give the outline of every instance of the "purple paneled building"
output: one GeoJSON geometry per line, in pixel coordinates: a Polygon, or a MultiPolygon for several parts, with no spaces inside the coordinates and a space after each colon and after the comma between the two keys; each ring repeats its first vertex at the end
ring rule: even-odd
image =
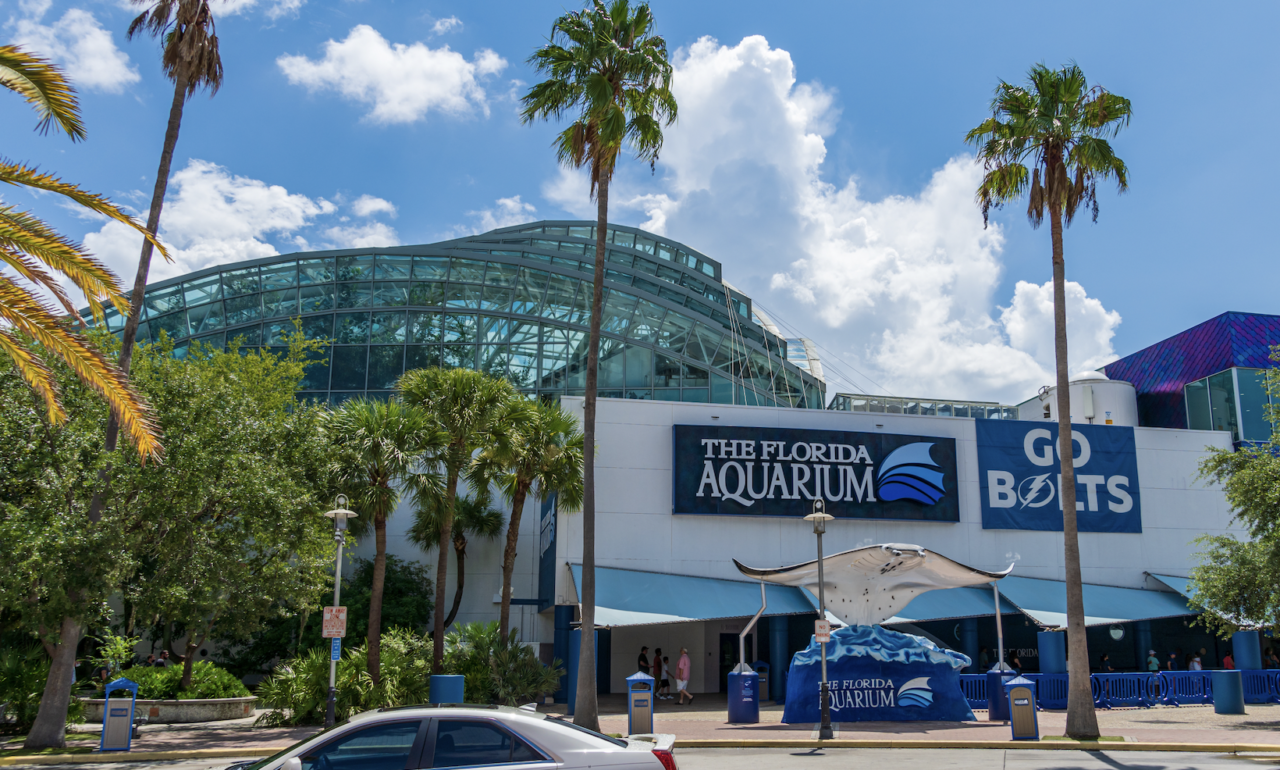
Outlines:
{"type": "Polygon", "coordinates": [[[1276,365],[1268,359],[1271,346],[1280,345],[1280,316],[1233,312],[1227,312],[1103,367],[1108,378],[1133,383],[1137,393],[1140,426],[1233,431],[1236,441],[1265,441],[1272,431],[1264,413],[1269,400],[1263,385],[1262,370],[1276,365]]]}

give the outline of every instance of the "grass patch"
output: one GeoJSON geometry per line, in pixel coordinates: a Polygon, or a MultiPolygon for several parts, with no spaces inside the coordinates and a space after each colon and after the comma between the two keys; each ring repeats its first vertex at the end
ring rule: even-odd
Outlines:
{"type": "Polygon", "coordinates": [[[79,747],[55,748],[32,750],[17,749],[0,752],[0,757],[22,757],[31,756],[54,755],[87,754],[96,751],[96,747],[81,746],[79,747]]]}
{"type": "MultiPolygon", "coordinates": [[[[1044,735],[1039,739],[1043,741],[1076,741],[1072,739],[1065,736],[1049,735],[1044,735]]],[[[1123,742],[1126,740],[1121,736],[1102,736],[1095,740],[1099,742],[1123,742]]]]}

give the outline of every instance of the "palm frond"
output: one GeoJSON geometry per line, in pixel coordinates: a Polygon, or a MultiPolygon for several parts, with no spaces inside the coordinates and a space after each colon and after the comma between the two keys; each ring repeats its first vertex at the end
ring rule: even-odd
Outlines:
{"type": "Polygon", "coordinates": [[[48,60],[29,53],[14,45],[0,46],[0,85],[20,95],[33,106],[40,118],[36,128],[42,134],[46,134],[55,123],[75,141],[84,139],[87,134],[81,119],[76,92],[64,76],[61,70],[48,60]]]}

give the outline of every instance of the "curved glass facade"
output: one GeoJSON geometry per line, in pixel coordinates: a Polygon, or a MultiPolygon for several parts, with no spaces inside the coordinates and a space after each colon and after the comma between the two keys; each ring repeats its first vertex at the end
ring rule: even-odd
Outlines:
{"type": "MultiPolygon", "coordinates": [[[[538,222],[430,245],[298,253],[218,266],[147,286],[139,341],[156,341],[163,330],[182,355],[193,339],[219,346],[239,337],[248,346],[280,346],[297,316],[308,338],[330,340],[323,363],[309,367],[304,395],[337,403],[356,394],[385,395],[406,369],[433,366],[468,367],[509,378],[521,391],[546,395],[580,395],[584,389],[596,230],[590,222],[538,222]]],[[[618,226],[609,228],[598,389],[601,397],[823,408],[825,384],[788,361],[786,341],[752,321],[751,299],[722,283],[720,264],[682,245],[637,229],[618,226]]],[[[113,312],[107,316],[108,328],[119,333],[124,320],[113,312]]]]}

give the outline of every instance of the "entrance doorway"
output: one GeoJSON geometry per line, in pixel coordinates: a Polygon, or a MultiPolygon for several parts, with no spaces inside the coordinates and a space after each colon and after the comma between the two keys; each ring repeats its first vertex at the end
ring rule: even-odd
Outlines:
{"type": "MultiPolygon", "coordinates": [[[[719,692],[723,693],[728,692],[727,677],[739,663],[739,634],[727,633],[721,633],[719,647],[719,692]]],[[[745,641],[748,655],[753,648],[753,633],[749,633],[745,641]]]]}

